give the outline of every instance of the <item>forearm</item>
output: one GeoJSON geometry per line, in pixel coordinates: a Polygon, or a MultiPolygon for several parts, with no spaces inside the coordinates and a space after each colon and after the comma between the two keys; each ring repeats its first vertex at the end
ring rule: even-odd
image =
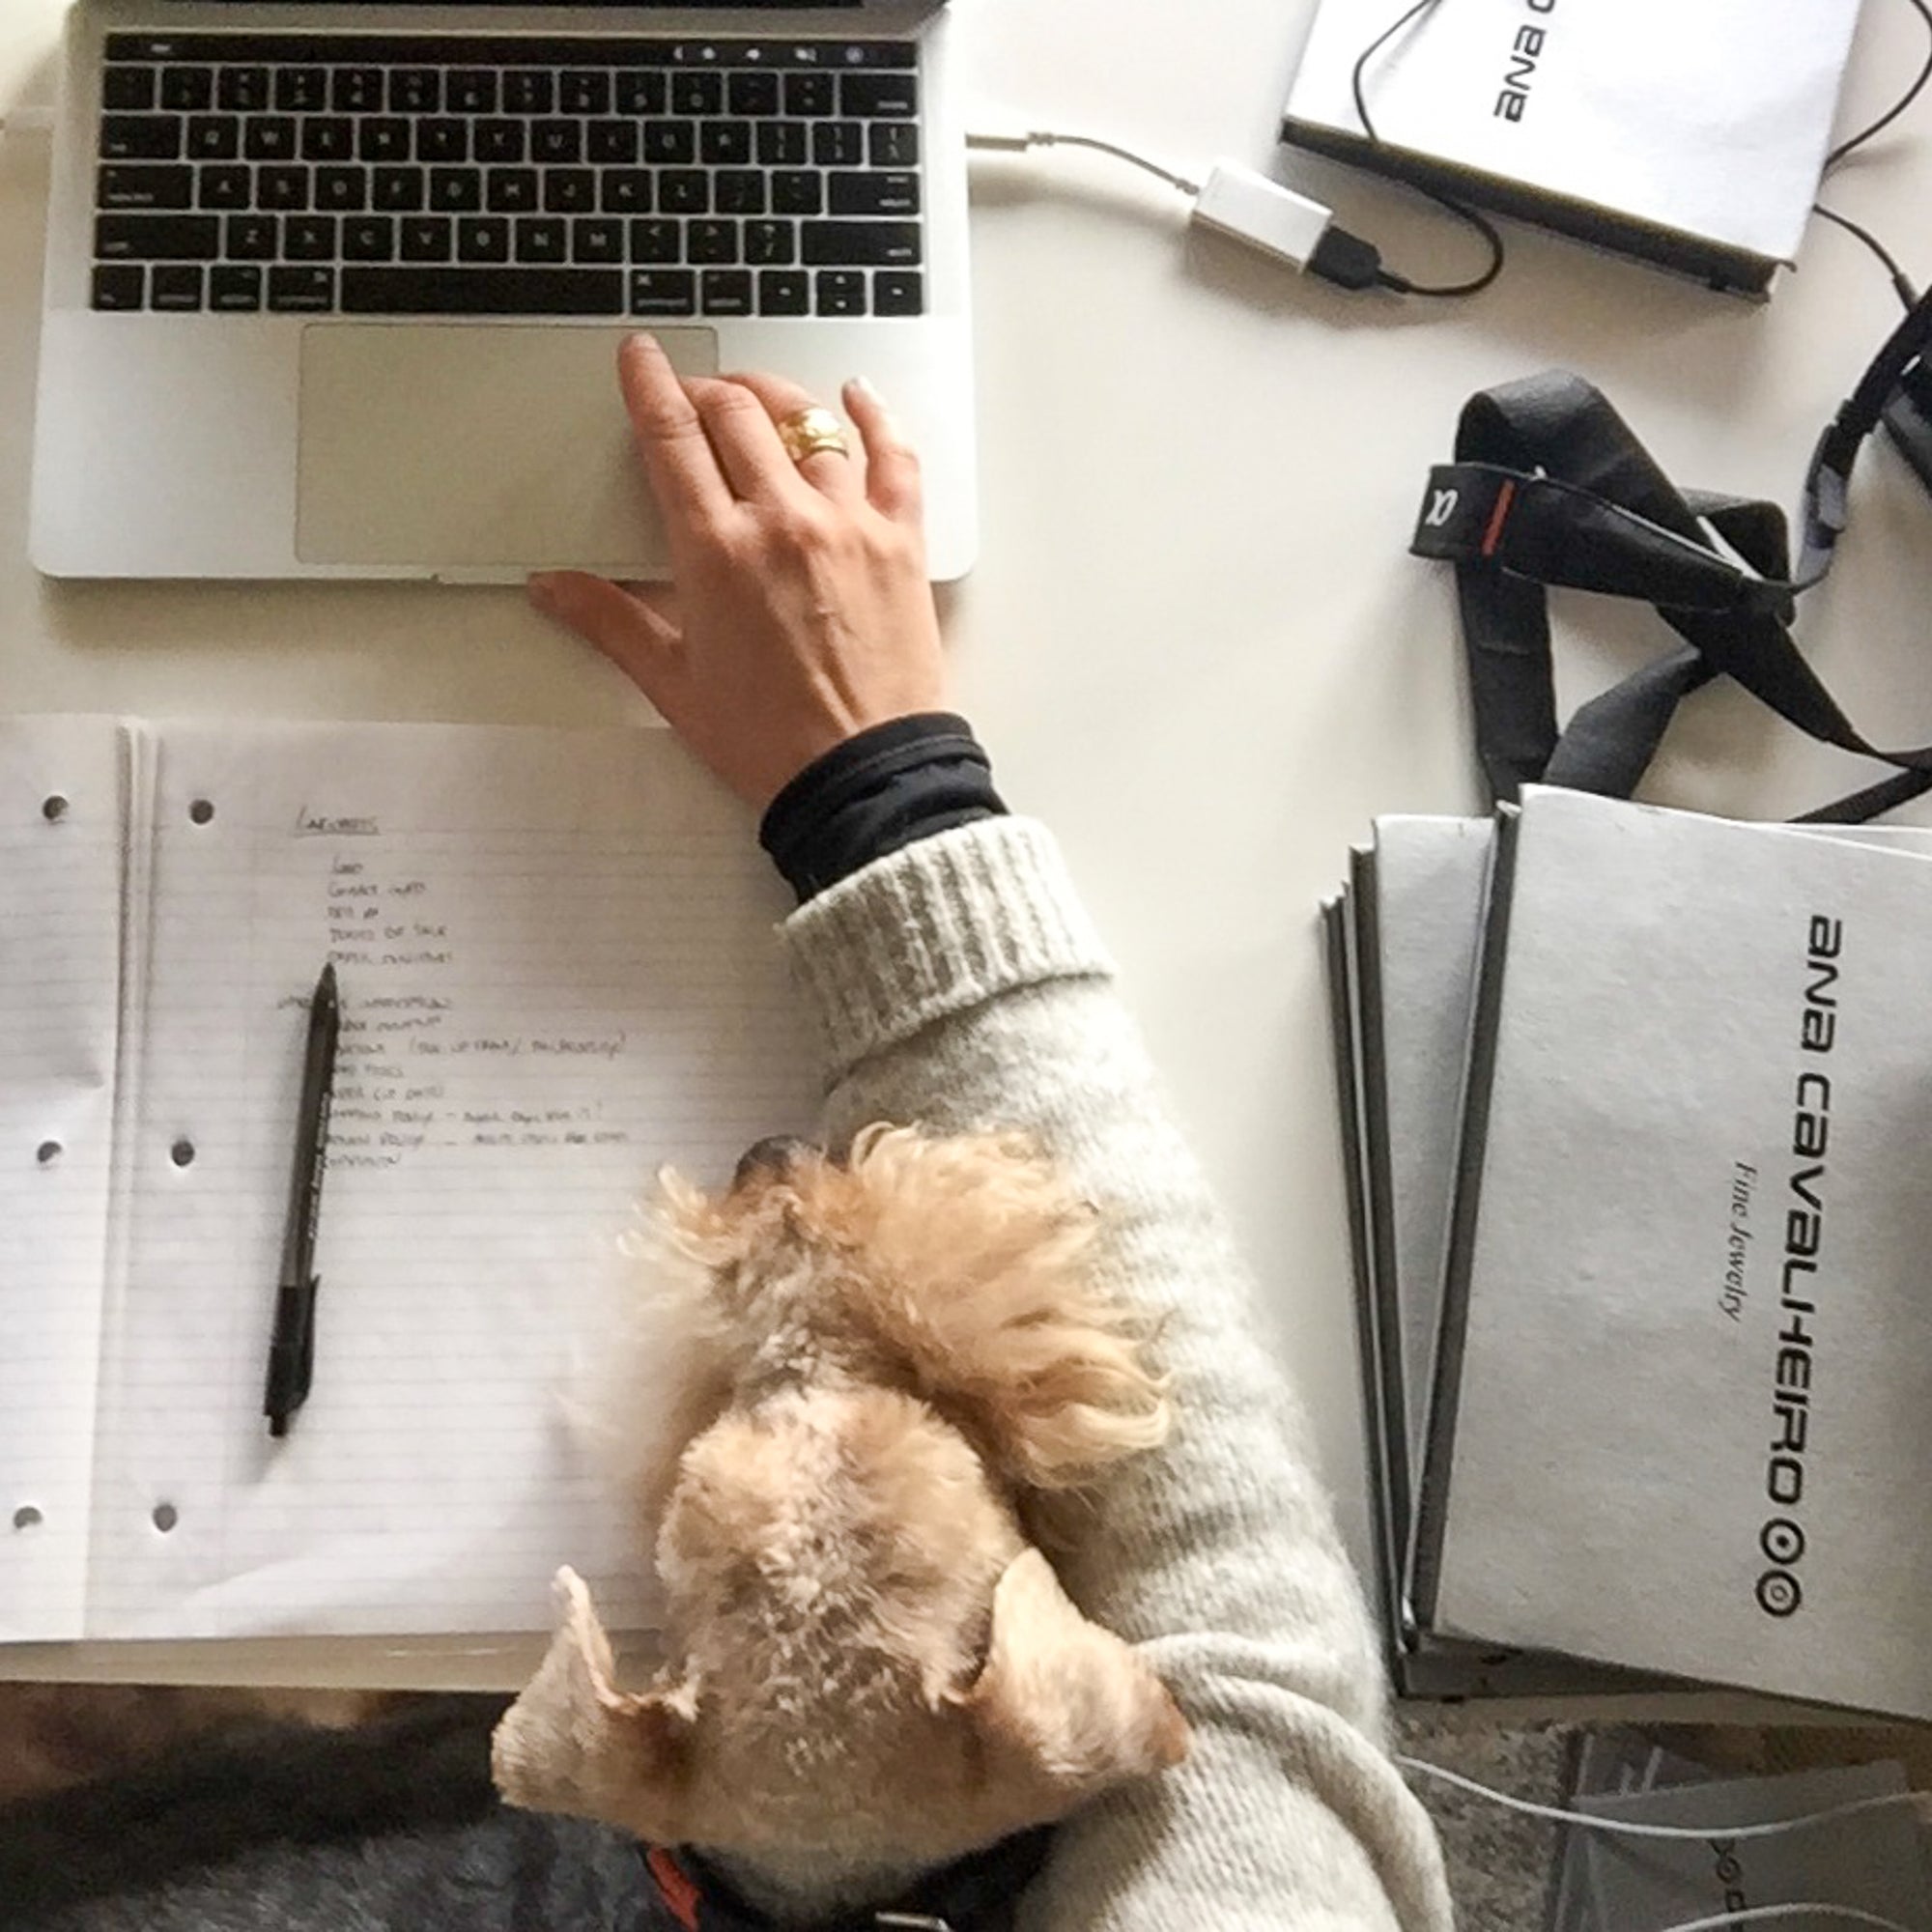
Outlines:
{"type": "Polygon", "coordinates": [[[1068,1589],[1088,1613],[1144,1645],[1197,1727],[1196,1751],[1186,1768],[1096,1805],[1062,1831],[1052,1866],[1029,1902],[1030,1923],[1057,1928],[1168,1926],[1209,1904],[1225,1925],[1434,1928],[1448,1923],[1437,1855],[1428,1826],[1378,1747],[1382,1705],[1376,1650],[1286,1383],[1257,1343],[1248,1284],[1193,1162],[1167,1120],[1145,1054],[1046,833],[1023,821],[992,819],[920,841],[864,869],[807,904],[786,926],[795,968],[825,1029],[831,1080],[825,1128],[835,1145],[872,1120],[1027,1129],[1103,1210],[1102,1264],[1118,1293],[1159,1321],[1159,1351],[1175,1377],[1179,1425],[1168,1449],[1126,1464],[1088,1497],[1053,1555],[1068,1589]]]}

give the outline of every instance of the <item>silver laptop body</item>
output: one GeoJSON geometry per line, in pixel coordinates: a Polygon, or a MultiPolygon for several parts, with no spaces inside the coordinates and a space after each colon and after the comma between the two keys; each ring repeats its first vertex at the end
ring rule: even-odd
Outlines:
{"type": "Polygon", "coordinates": [[[969,568],[976,541],[964,143],[946,71],[945,0],[854,0],[844,8],[390,5],[336,0],[78,0],[70,17],[52,180],[29,546],[40,570],[62,578],[415,578],[494,582],[562,565],[636,577],[663,575],[666,557],[613,385],[614,350],[631,329],[651,328],[686,371],[777,370],[833,405],[846,377],[867,376],[913,436],[924,460],[931,574],[951,580],[969,568]]]}

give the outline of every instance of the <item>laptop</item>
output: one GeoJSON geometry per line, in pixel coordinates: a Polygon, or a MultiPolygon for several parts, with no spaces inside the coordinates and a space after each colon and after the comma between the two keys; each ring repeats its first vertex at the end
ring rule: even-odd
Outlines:
{"type": "Polygon", "coordinates": [[[947,77],[945,0],[847,0],[843,6],[385,5],[341,0],[77,0],[70,15],[53,170],[29,539],[33,561],[54,578],[519,580],[532,568],[576,567],[640,579],[667,573],[662,531],[639,475],[614,383],[617,344],[648,327],[683,371],[778,370],[834,407],[844,379],[867,375],[915,439],[924,462],[931,574],[963,575],[976,544],[964,142],[947,77]]]}

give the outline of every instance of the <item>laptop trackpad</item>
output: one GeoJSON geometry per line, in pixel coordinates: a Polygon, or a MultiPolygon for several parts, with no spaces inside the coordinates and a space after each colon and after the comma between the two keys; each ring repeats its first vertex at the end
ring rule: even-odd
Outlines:
{"type": "MultiPolygon", "coordinates": [[[[665,560],[661,526],[639,467],[616,384],[615,357],[628,329],[549,325],[316,325],[304,330],[301,355],[297,554],[303,564],[382,565],[483,569],[568,566],[661,569],[665,560]]],[[[707,374],[717,370],[716,333],[703,327],[654,330],[681,373],[707,374]]]]}

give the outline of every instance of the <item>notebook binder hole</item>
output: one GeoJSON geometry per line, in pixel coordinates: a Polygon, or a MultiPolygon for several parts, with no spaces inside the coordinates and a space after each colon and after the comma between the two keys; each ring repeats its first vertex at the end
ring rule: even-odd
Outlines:
{"type": "Polygon", "coordinates": [[[63,1151],[63,1146],[58,1140],[48,1139],[41,1143],[36,1151],[36,1158],[39,1164],[45,1166],[56,1160],[63,1151]]]}
{"type": "Polygon", "coordinates": [[[196,1151],[192,1142],[185,1137],[175,1140],[170,1151],[170,1156],[175,1166],[185,1168],[192,1163],[196,1156],[196,1151]]]}
{"type": "Polygon", "coordinates": [[[24,1503],[14,1511],[12,1519],[14,1528],[17,1531],[24,1531],[40,1525],[43,1521],[43,1512],[36,1506],[24,1503]]]}
{"type": "Polygon", "coordinates": [[[214,807],[212,801],[205,798],[197,798],[191,802],[188,810],[189,817],[196,825],[204,825],[211,821],[214,814],[214,807]]]}
{"type": "Polygon", "coordinates": [[[179,1522],[179,1515],[175,1506],[167,1502],[161,1502],[155,1507],[152,1513],[152,1521],[158,1532],[165,1533],[171,1531],[179,1522]]]}
{"type": "Polygon", "coordinates": [[[50,822],[56,821],[65,816],[69,809],[69,802],[66,797],[58,794],[50,794],[43,800],[42,808],[43,818],[50,822]]]}

